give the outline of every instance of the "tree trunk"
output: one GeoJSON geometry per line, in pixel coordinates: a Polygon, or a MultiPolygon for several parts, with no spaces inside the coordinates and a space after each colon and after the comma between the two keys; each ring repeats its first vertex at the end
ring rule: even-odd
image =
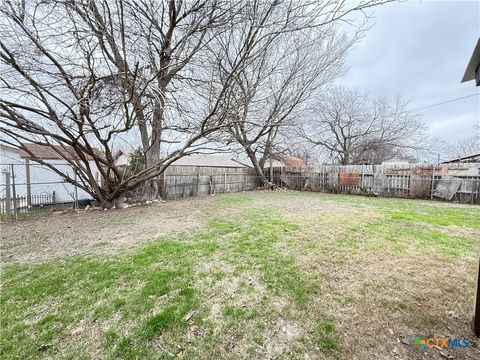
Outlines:
{"type": "MultiPolygon", "coordinates": [[[[150,168],[156,165],[160,162],[160,157],[161,139],[163,122],[164,108],[164,100],[162,96],[155,103],[153,114],[152,129],[151,140],[148,148],[145,154],[145,168],[150,168]]],[[[160,199],[159,184],[159,178],[153,178],[153,179],[146,181],[144,185],[144,200],[160,199]]]]}
{"type": "Polygon", "coordinates": [[[276,186],[268,180],[264,173],[264,172],[257,159],[254,152],[249,148],[248,149],[247,147],[246,152],[253,165],[255,171],[257,175],[260,179],[264,188],[273,190],[276,186]]]}

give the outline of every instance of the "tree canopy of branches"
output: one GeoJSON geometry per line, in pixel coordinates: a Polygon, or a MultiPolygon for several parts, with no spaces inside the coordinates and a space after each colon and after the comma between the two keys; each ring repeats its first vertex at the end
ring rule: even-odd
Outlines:
{"type": "MultiPolygon", "coordinates": [[[[224,141],[238,144],[249,158],[257,174],[267,187],[268,181],[263,171],[267,157],[273,155],[275,140],[278,134],[293,126],[296,119],[300,118],[306,102],[326,84],[333,80],[339,74],[346,52],[355,40],[347,41],[344,37],[339,35],[334,26],[330,25],[306,31],[293,33],[280,31],[265,39],[262,48],[262,53],[242,68],[232,85],[233,91],[232,95],[237,105],[228,111],[228,123],[223,135],[224,141]]],[[[217,59],[220,78],[230,71],[231,58],[227,48],[217,59]]],[[[235,32],[227,38],[235,38],[235,32]]]]}
{"type": "Polygon", "coordinates": [[[301,138],[322,149],[327,152],[328,156],[341,165],[362,163],[377,164],[394,157],[412,157],[418,152],[428,149],[429,140],[418,114],[407,110],[407,104],[398,98],[391,102],[384,99],[371,99],[367,96],[359,93],[356,89],[334,88],[316,102],[307,121],[301,126],[301,138]]]}
{"type": "MultiPolygon", "coordinates": [[[[231,108],[228,112],[229,121],[224,132],[217,136],[221,142],[238,147],[246,154],[265,187],[272,186],[263,172],[267,158],[276,155],[287,148],[275,139],[285,139],[295,126],[301,123],[308,103],[312,98],[341,73],[344,60],[348,51],[362,35],[365,29],[366,19],[353,27],[353,33],[347,36],[339,30],[337,21],[332,19],[326,7],[316,12],[315,22],[307,26],[296,26],[292,32],[291,24],[280,20],[276,25],[279,31],[267,31],[260,37],[262,42],[261,51],[240,70],[232,85],[232,97],[237,106],[231,108]]],[[[217,71],[219,79],[229,73],[233,56],[231,47],[226,45],[241,42],[248,24],[222,35],[223,46],[216,50],[212,65],[217,71]]],[[[295,14],[293,18],[307,18],[308,12],[305,8],[292,6],[286,13],[295,14]]],[[[347,15],[350,10],[339,6],[336,11],[337,20],[347,15]]]]}
{"type": "MultiPolygon", "coordinates": [[[[284,64],[272,55],[279,50],[283,34],[303,34],[305,39],[315,31],[323,34],[333,31],[331,25],[343,20],[354,11],[360,11],[389,0],[360,0],[349,3],[333,1],[299,1],[155,0],[91,0],[9,1],[0,4],[0,101],[0,122],[3,142],[19,147],[25,142],[50,146],[72,166],[76,176],[72,176],[39,159],[35,159],[87,192],[104,206],[112,205],[129,190],[144,185],[146,198],[158,197],[157,177],[173,162],[182,156],[201,150],[208,142],[208,136],[227,127],[233,135],[238,127],[238,114],[248,101],[258,109],[263,109],[260,99],[274,106],[256,116],[263,118],[259,133],[246,141],[254,143],[289,116],[293,107],[285,102],[301,103],[303,95],[298,86],[301,82],[314,84],[315,75],[297,70],[313,61],[312,57],[304,58],[305,48],[295,46],[284,64]],[[116,165],[116,152],[124,144],[141,148],[144,156],[143,169],[132,173],[116,165]],[[268,70],[281,74],[275,80],[263,80],[268,70]],[[164,145],[172,146],[174,150],[162,157],[161,150],[164,145]],[[99,171],[103,180],[102,186],[96,182],[94,171],[99,171]],[[269,85],[276,90],[264,92],[269,85]],[[243,91],[241,85],[250,82],[243,91]]],[[[318,58],[317,73],[330,61],[322,58],[327,52],[321,51],[318,58]]],[[[293,46],[292,38],[281,46],[293,46]]],[[[328,41],[323,43],[322,51],[329,47],[328,41]]]]}

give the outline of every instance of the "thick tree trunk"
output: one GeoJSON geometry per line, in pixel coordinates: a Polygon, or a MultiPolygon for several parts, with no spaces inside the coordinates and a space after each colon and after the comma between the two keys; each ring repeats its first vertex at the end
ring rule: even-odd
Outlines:
{"type": "MultiPolygon", "coordinates": [[[[158,164],[161,159],[161,154],[160,150],[161,146],[161,139],[163,122],[164,108],[164,100],[162,97],[156,101],[153,114],[151,141],[145,155],[145,168],[149,168],[158,164]]],[[[144,185],[144,200],[162,199],[159,190],[159,178],[153,178],[153,179],[146,181],[144,185]]]]}
{"type": "Polygon", "coordinates": [[[274,189],[275,185],[268,180],[264,173],[264,172],[257,159],[254,152],[250,149],[248,148],[247,147],[246,152],[253,165],[255,171],[257,175],[262,183],[262,186],[267,189],[274,189]]]}

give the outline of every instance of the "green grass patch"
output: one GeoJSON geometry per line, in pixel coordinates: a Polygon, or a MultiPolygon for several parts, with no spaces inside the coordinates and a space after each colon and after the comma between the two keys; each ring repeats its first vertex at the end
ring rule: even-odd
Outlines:
{"type": "MultiPolygon", "coordinates": [[[[206,232],[191,234],[181,234],[175,239],[161,238],[133,251],[125,251],[116,255],[83,256],[36,265],[28,264],[7,266],[2,276],[3,289],[0,298],[2,324],[0,354],[1,358],[36,358],[66,356],[83,348],[81,339],[88,329],[98,325],[97,334],[87,341],[101,342],[103,358],[155,358],[168,355],[172,350],[162,352],[155,344],[161,339],[171,348],[173,343],[187,345],[188,323],[182,319],[191,309],[196,311],[195,322],[206,328],[225,327],[241,338],[252,335],[235,329],[239,321],[254,328],[261,324],[267,325],[271,315],[268,311],[269,296],[286,297],[297,309],[304,309],[320,291],[316,279],[298,268],[294,257],[279,250],[277,245],[288,243],[299,229],[299,225],[259,212],[246,211],[240,221],[212,219],[206,232]],[[246,309],[235,305],[226,305],[222,311],[224,324],[213,324],[204,320],[210,309],[201,300],[209,297],[208,293],[226,274],[221,271],[209,275],[207,284],[205,275],[196,271],[197,266],[210,261],[214,255],[236,270],[233,276],[242,277],[253,268],[260,275],[259,280],[268,291],[257,306],[246,309]]],[[[206,348],[213,349],[220,339],[206,335],[197,340],[206,348]]],[[[243,283],[238,287],[248,296],[256,296],[250,285],[243,283]]],[[[255,332],[258,342],[261,334],[255,332]]]]}
{"type": "Polygon", "coordinates": [[[323,350],[330,352],[339,348],[338,340],[333,321],[329,320],[320,320],[317,324],[314,333],[314,340],[317,346],[318,346],[323,350]]]}
{"type": "Polygon", "coordinates": [[[0,357],[7,358],[53,356],[59,352],[65,339],[69,338],[76,325],[86,318],[90,327],[99,322],[109,321],[116,315],[117,320],[112,322],[109,338],[104,343],[118,351],[135,354],[146,346],[137,339],[147,340],[173,327],[183,325],[181,318],[191,309],[197,308],[200,303],[194,285],[194,266],[197,257],[207,257],[216,249],[208,242],[185,243],[162,239],[131,253],[125,253],[114,256],[79,257],[64,261],[35,265],[16,265],[7,267],[2,277],[3,288],[0,297],[2,328],[0,357]],[[130,328],[135,333],[137,341],[133,342],[123,336],[112,337],[112,333],[121,333],[130,328]]]}
{"type": "Polygon", "coordinates": [[[368,231],[375,236],[371,238],[368,244],[371,248],[401,254],[426,254],[447,256],[452,257],[467,256],[471,257],[475,255],[479,240],[474,238],[458,235],[453,235],[440,230],[430,229],[417,223],[410,223],[403,221],[390,221],[378,220],[369,224],[365,225],[368,231]]]}
{"type": "Polygon", "coordinates": [[[428,206],[422,206],[424,207],[417,208],[413,207],[391,211],[388,215],[388,219],[420,223],[443,226],[457,226],[475,229],[480,229],[480,209],[475,206],[468,208],[443,208],[428,206]]]}

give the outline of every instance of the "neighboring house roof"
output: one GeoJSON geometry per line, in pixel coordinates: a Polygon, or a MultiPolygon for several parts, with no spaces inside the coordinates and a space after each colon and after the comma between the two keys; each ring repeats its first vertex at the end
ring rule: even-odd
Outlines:
{"type": "MultiPolygon", "coordinates": [[[[175,161],[170,166],[190,166],[213,167],[238,168],[246,167],[247,166],[234,160],[232,160],[221,156],[217,156],[208,154],[193,154],[191,155],[186,155],[175,161]]],[[[124,166],[128,164],[130,160],[132,153],[131,151],[120,151],[117,155],[115,163],[118,166],[124,166]]],[[[161,157],[165,158],[169,155],[162,152],[161,157]]]]}
{"type": "MultiPolygon", "coordinates": [[[[253,168],[253,164],[250,159],[247,159],[243,160],[233,160],[236,162],[242,165],[243,166],[253,168]]],[[[272,167],[281,167],[286,166],[281,161],[276,159],[272,159],[272,167]]],[[[270,159],[267,159],[265,163],[265,167],[268,168],[270,167],[270,159]]]]}
{"type": "Polygon", "coordinates": [[[298,158],[294,156],[280,155],[281,156],[277,156],[282,163],[286,166],[291,167],[302,167],[306,165],[305,161],[302,159],[298,158]]]}
{"type": "Polygon", "coordinates": [[[475,73],[480,63],[480,38],[479,38],[476,45],[472,55],[468,64],[461,82],[464,82],[469,81],[475,79],[475,73]]]}
{"type": "MultiPolygon", "coordinates": [[[[20,148],[16,149],[18,153],[22,159],[32,159],[49,160],[53,160],[78,159],[77,155],[73,148],[69,146],[64,147],[57,145],[49,145],[49,146],[31,143],[22,143],[21,145],[24,149],[20,148]]],[[[87,155],[87,159],[92,159],[91,156],[87,155]]],[[[99,155],[101,151],[96,150],[99,155]]]]}
{"type": "Polygon", "coordinates": [[[20,149],[19,153],[21,158],[35,158],[45,160],[60,160],[65,158],[70,159],[77,158],[73,150],[74,149],[65,149],[60,146],[56,145],[47,146],[31,143],[23,143],[22,146],[25,149],[20,149]]]}
{"type": "MultiPolygon", "coordinates": [[[[304,160],[293,156],[281,155],[277,155],[272,158],[272,167],[302,167],[306,165],[304,160]]],[[[249,158],[246,160],[238,160],[237,162],[245,166],[253,168],[253,165],[249,158]]],[[[270,167],[270,159],[265,160],[265,167],[268,168],[270,167]]]]}
{"type": "Polygon", "coordinates": [[[479,162],[480,160],[480,152],[479,154],[475,154],[463,157],[460,157],[455,159],[449,160],[442,162],[442,164],[453,163],[472,162],[479,162]]]}
{"type": "Polygon", "coordinates": [[[193,155],[188,155],[181,158],[172,163],[171,165],[176,166],[194,166],[211,167],[240,168],[245,167],[245,165],[230,159],[219,156],[211,155],[207,155],[195,154],[193,155]]]}

